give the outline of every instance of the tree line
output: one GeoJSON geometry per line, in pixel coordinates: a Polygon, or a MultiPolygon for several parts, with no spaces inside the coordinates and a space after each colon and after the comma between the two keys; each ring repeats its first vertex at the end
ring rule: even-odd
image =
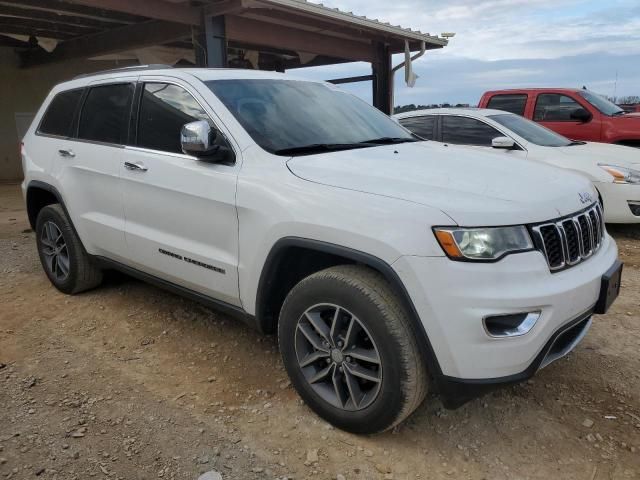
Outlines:
{"type": "Polygon", "coordinates": [[[427,109],[444,108],[465,108],[471,106],[468,104],[457,103],[459,104],[442,103],[444,104],[438,104],[420,105],[412,104],[397,106],[394,109],[394,114],[397,114],[411,111],[427,109]]]}

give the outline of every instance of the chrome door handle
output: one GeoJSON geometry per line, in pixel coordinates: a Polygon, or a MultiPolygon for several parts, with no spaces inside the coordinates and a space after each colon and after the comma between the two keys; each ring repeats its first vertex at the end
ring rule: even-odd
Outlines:
{"type": "Polygon", "coordinates": [[[143,165],[145,164],[139,163],[125,162],[124,165],[126,169],[134,171],[140,171],[144,172],[148,171],[148,168],[143,165]]]}
{"type": "Polygon", "coordinates": [[[63,157],[71,158],[75,157],[75,153],[72,150],[68,149],[61,149],[59,150],[58,151],[59,155],[63,157]]]}

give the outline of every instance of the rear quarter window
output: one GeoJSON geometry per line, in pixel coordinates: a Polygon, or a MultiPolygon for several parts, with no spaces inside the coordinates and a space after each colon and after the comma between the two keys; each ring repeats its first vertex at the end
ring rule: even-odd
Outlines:
{"type": "Polygon", "coordinates": [[[499,94],[491,97],[487,105],[487,108],[505,111],[519,115],[524,116],[527,99],[527,94],[499,94]]]}
{"type": "Polygon", "coordinates": [[[421,116],[419,117],[410,117],[399,120],[400,124],[409,130],[413,133],[426,140],[434,140],[434,132],[436,120],[436,116],[421,116]]]}
{"type": "Polygon", "coordinates": [[[38,129],[38,133],[66,137],[71,135],[71,130],[74,117],[80,103],[84,89],[77,89],[58,93],[49,104],[38,129]]]}

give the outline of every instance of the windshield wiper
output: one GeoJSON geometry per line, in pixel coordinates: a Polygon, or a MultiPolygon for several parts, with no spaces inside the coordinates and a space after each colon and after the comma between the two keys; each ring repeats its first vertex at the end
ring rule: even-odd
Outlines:
{"type": "Polygon", "coordinates": [[[369,146],[365,143],[337,143],[333,144],[329,143],[320,143],[318,144],[314,144],[292,147],[276,150],[272,152],[276,155],[303,155],[324,152],[363,148],[369,146]]]}
{"type": "Polygon", "coordinates": [[[301,155],[325,152],[371,147],[379,145],[393,144],[409,142],[416,142],[420,140],[411,138],[393,137],[382,137],[355,143],[322,143],[299,146],[286,148],[273,151],[274,154],[279,155],[301,155]]]}
{"type": "Polygon", "coordinates": [[[587,143],[584,141],[572,141],[566,146],[575,146],[580,145],[584,145],[587,143]]]}
{"type": "Polygon", "coordinates": [[[627,113],[623,110],[618,110],[620,111],[617,111],[611,114],[611,116],[618,116],[626,114],[627,113]]]}
{"type": "Polygon", "coordinates": [[[412,142],[416,142],[420,140],[414,138],[400,137],[382,137],[374,139],[368,140],[361,142],[363,144],[372,144],[377,145],[394,144],[412,142]]]}

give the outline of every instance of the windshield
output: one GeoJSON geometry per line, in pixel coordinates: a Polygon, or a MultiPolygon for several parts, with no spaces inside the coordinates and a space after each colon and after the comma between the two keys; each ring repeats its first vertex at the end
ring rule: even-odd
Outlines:
{"type": "Polygon", "coordinates": [[[583,90],[578,93],[592,105],[602,113],[605,115],[611,116],[625,113],[620,107],[603,97],[587,90],[583,90]]]}
{"type": "Polygon", "coordinates": [[[517,115],[511,114],[499,114],[487,117],[505,127],[529,142],[540,146],[555,147],[570,146],[573,142],[565,137],[558,134],[534,122],[517,115]]]}
{"type": "Polygon", "coordinates": [[[397,143],[417,140],[410,133],[387,116],[357,97],[321,83],[291,80],[259,79],[210,80],[205,83],[235,117],[256,143],[269,152],[284,155],[316,153],[324,150],[338,150],[350,148],[362,148],[384,143],[397,143]]]}

